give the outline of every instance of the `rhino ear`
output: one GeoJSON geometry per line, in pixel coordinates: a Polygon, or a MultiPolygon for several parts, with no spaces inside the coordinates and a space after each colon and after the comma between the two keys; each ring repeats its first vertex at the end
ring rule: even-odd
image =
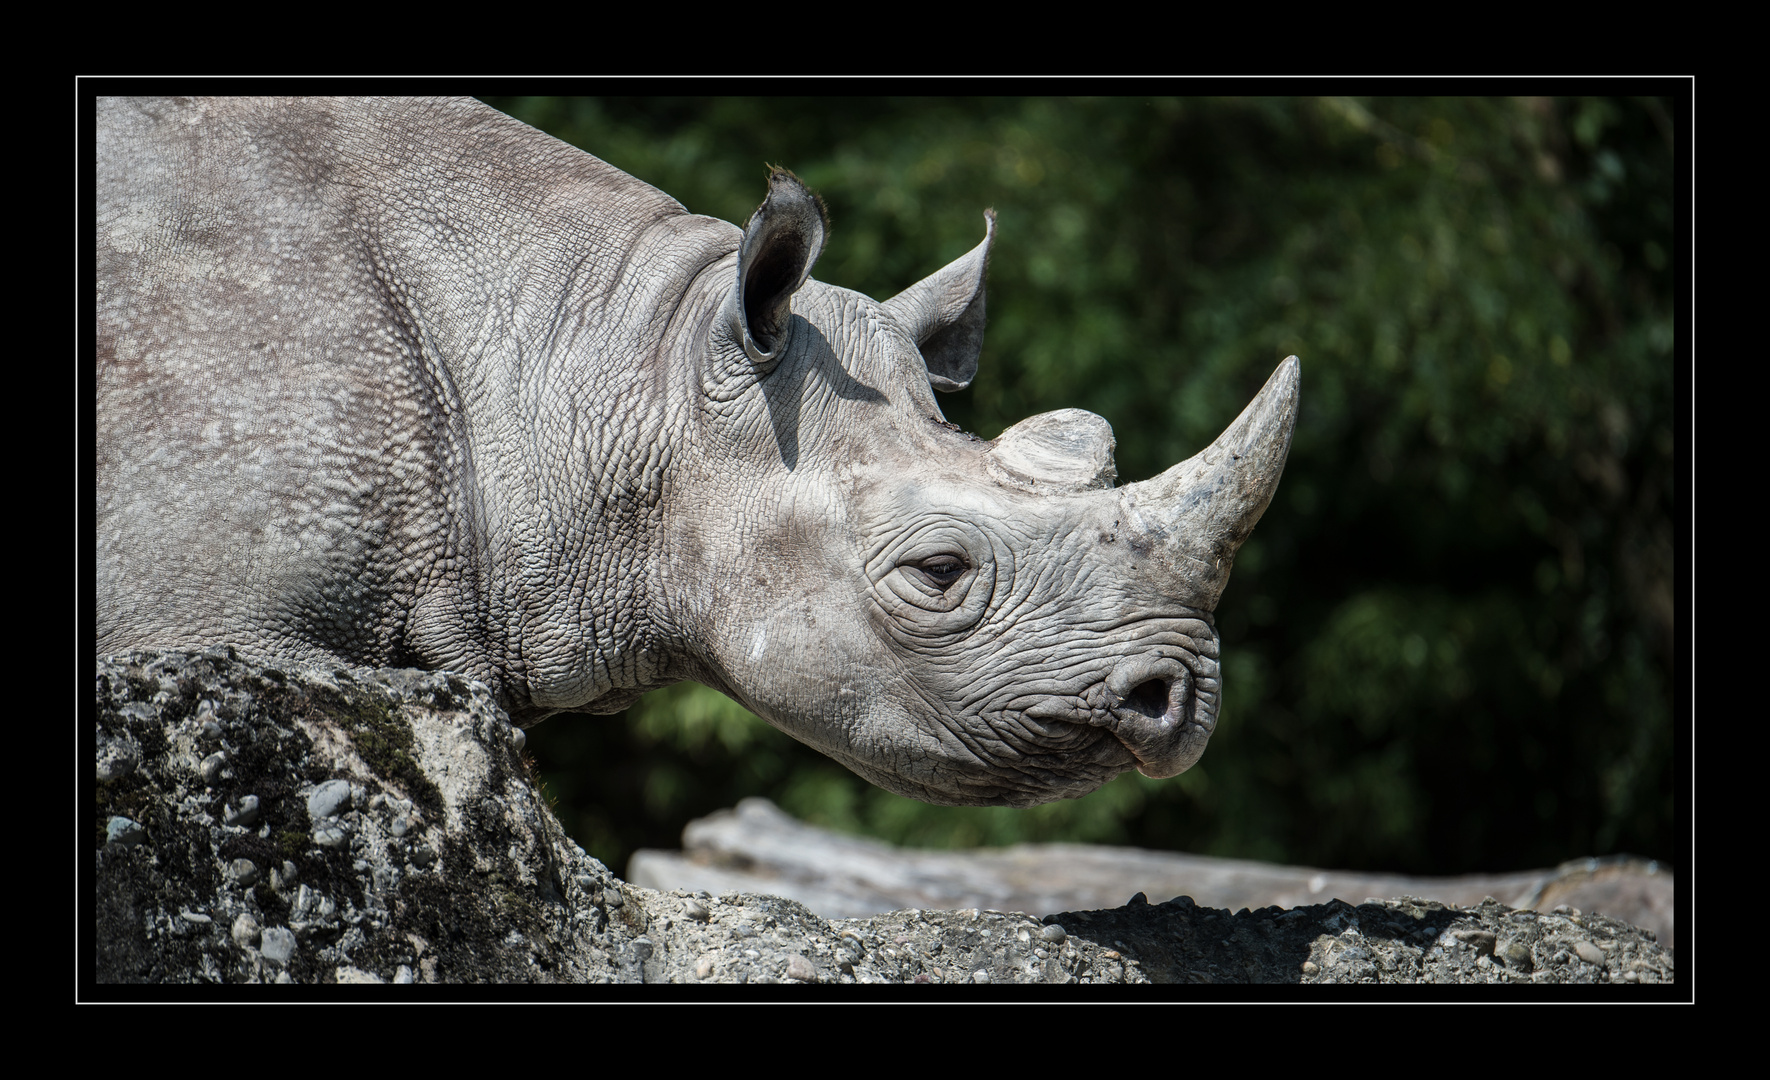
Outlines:
{"type": "Polygon", "coordinates": [[[930,384],[937,390],[950,392],[964,389],[975,376],[985,328],[985,280],[996,220],[993,210],[986,211],[986,235],[981,244],[943,269],[901,292],[883,305],[909,329],[927,365],[930,384]]]}
{"type": "Polygon", "coordinates": [[[727,307],[732,330],[750,358],[766,372],[778,361],[790,327],[791,295],[803,285],[826,240],[827,216],[822,202],[789,170],[771,166],[768,195],[746,224],[739,251],[738,287],[727,307]]]}

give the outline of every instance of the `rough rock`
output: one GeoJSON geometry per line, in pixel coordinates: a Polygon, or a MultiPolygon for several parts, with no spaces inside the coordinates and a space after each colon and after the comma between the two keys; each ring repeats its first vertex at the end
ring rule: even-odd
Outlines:
{"type": "Polygon", "coordinates": [[[1604,914],[1653,931],[1666,949],[1674,948],[1674,875],[1654,861],[1628,856],[1576,859],[1551,869],[1441,877],[1329,870],[1134,848],[1081,844],[1024,844],[972,850],[914,850],[820,828],[793,818],[763,798],[752,798],[688,824],[679,853],[641,849],[629,861],[627,880],[652,888],[769,893],[795,899],[826,918],[852,918],[909,908],[988,908],[1032,914],[1110,906],[1139,891],[1158,901],[1185,895],[1203,906],[1229,909],[1302,906],[1336,900],[1400,896],[1427,898],[1451,906],[1474,906],[1490,895],[1515,908],[1549,912],[1562,905],[1604,914]]]}
{"type": "Polygon", "coordinates": [[[852,983],[1595,982],[1671,982],[1673,961],[1648,932],[1604,917],[1515,911],[1493,901],[1469,909],[1405,900],[1238,912],[1198,907],[1188,899],[1042,917],[985,910],[905,910],[863,919],[823,920],[795,901],[742,893],[660,892],[623,882],[570,841],[532,788],[510,724],[484,685],[448,673],[253,667],[224,650],[136,653],[97,662],[96,975],[98,982],[852,983]],[[259,814],[249,823],[227,824],[224,813],[255,795],[259,814]],[[337,813],[314,822],[308,801],[330,781],[344,781],[316,802],[337,813]]]}

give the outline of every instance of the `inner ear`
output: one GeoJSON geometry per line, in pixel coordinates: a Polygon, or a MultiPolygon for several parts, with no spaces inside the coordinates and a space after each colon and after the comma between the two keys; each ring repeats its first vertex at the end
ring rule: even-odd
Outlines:
{"type": "Polygon", "coordinates": [[[936,390],[951,392],[964,389],[976,376],[985,328],[985,295],[980,288],[958,320],[942,327],[921,343],[919,348],[928,369],[930,383],[936,390]]]}
{"type": "Polygon", "coordinates": [[[810,265],[810,246],[802,235],[777,236],[759,253],[744,282],[744,303],[747,327],[753,340],[765,352],[773,353],[784,335],[791,310],[791,297],[803,280],[810,265]]]}
{"type": "Polygon", "coordinates": [[[789,171],[776,168],[770,175],[768,196],[748,220],[739,251],[738,306],[732,330],[740,332],[745,351],[756,364],[772,366],[787,338],[791,322],[791,297],[804,283],[824,243],[827,219],[822,203],[789,171]]]}
{"type": "Polygon", "coordinates": [[[967,387],[976,374],[985,329],[985,279],[995,227],[994,211],[986,211],[986,234],[982,243],[960,258],[884,303],[885,307],[912,336],[926,364],[930,385],[937,390],[951,392],[967,387]]]}

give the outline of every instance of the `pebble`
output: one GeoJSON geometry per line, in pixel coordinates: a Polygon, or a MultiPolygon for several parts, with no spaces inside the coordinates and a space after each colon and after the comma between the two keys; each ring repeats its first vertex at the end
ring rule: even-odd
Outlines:
{"type": "Polygon", "coordinates": [[[307,807],[310,819],[316,823],[335,816],[349,808],[351,796],[351,787],[348,781],[340,779],[333,779],[325,782],[316,787],[307,799],[307,807]]]}
{"type": "Polygon", "coordinates": [[[323,919],[335,913],[335,906],[330,898],[304,884],[299,889],[292,906],[295,913],[316,915],[323,919]]]}
{"type": "Polygon", "coordinates": [[[991,980],[987,970],[980,969],[973,972],[970,981],[975,984],[989,984],[991,980]]]}
{"type": "Polygon", "coordinates": [[[221,776],[222,770],[227,760],[225,752],[217,751],[204,758],[199,767],[200,772],[206,784],[214,785],[221,776]]]}
{"type": "Polygon", "coordinates": [[[242,913],[233,922],[230,933],[233,940],[244,949],[256,946],[260,939],[260,926],[250,913],[242,913]]]}
{"type": "Polygon", "coordinates": [[[1067,938],[1067,934],[1064,928],[1060,925],[1052,923],[1043,927],[1040,932],[1040,938],[1047,943],[1056,944],[1062,944],[1067,938]]]}
{"type": "Polygon", "coordinates": [[[432,864],[436,860],[436,855],[429,845],[421,843],[414,846],[409,858],[411,863],[416,867],[423,868],[432,864]]]}
{"type": "Polygon", "coordinates": [[[1496,936],[1492,932],[1480,930],[1466,930],[1455,932],[1455,937],[1471,949],[1479,956],[1485,956],[1494,954],[1496,942],[1496,936]]]}
{"type": "Polygon", "coordinates": [[[101,783],[107,783],[128,775],[134,771],[139,763],[138,756],[134,748],[125,742],[111,742],[104,746],[99,753],[96,766],[97,780],[101,783]]]}
{"type": "Polygon", "coordinates": [[[684,913],[688,918],[701,922],[706,922],[710,920],[710,913],[707,907],[698,900],[694,899],[684,900],[684,913]]]}
{"type": "Polygon", "coordinates": [[[1518,970],[1527,972],[1533,969],[1533,964],[1530,949],[1521,942],[1513,941],[1506,946],[1501,955],[1508,967],[1518,970]]]}
{"type": "Polygon", "coordinates": [[[1317,974],[1320,969],[1313,961],[1307,960],[1302,963],[1302,972],[1305,976],[1317,974]]]}
{"type": "Polygon", "coordinates": [[[259,867],[250,859],[240,858],[232,861],[229,865],[229,873],[241,887],[249,887],[255,884],[260,880],[261,874],[259,867]]]}
{"type": "Polygon", "coordinates": [[[297,882],[297,870],[291,861],[285,860],[280,868],[272,868],[270,878],[271,888],[280,895],[297,882]]]}
{"type": "Polygon", "coordinates": [[[710,954],[704,954],[697,960],[696,969],[696,978],[705,979],[711,975],[714,969],[714,957],[710,954]]]}
{"type": "Polygon", "coordinates": [[[313,831],[313,839],[316,844],[322,847],[335,848],[343,846],[348,840],[348,834],[342,823],[326,820],[316,825],[313,831]]]}
{"type": "Polygon", "coordinates": [[[1574,950],[1581,960],[1591,964],[1602,965],[1605,961],[1605,954],[1599,947],[1590,941],[1580,940],[1574,944],[1574,950]]]}
{"type": "Polygon", "coordinates": [[[789,954],[786,972],[787,977],[801,981],[814,981],[816,977],[816,970],[810,961],[800,953],[789,954]]]}
{"type": "Polygon", "coordinates": [[[861,960],[865,954],[863,945],[856,937],[845,934],[841,939],[836,953],[838,964],[846,970],[851,970],[853,966],[861,960]]]}
{"type": "Polygon", "coordinates": [[[249,825],[257,819],[260,803],[257,795],[246,795],[241,798],[240,803],[237,809],[229,804],[224,810],[224,824],[242,826],[249,825]]]}
{"type": "Polygon", "coordinates": [[[261,951],[266,959],[280,966],[286,966],[292,958],[296,947],[296,939],[294,934],[286,928],[274,927],[262,931],[261,940],[261,951]]]}
{"type": "Polygon", "coordinates": [[[521,728],[512,728],[511,743],[513,749],[519,752],[523,750],[526,744],[526,732],[521,728]]]}
{"type": "Polygon", "coordinates": [[[110,818],[107,824],[107,842],[130,847],[141,844],[145,839],[145,832],[139,824],[127,817],[115,816],[110,818]]]}
{"type": "Polygon", "coordinates": [[[633,940],[631,947],[636,958],[642,962],[651,958],[655,948],[654,943],[644,937],[639,937],[633,940]]]}

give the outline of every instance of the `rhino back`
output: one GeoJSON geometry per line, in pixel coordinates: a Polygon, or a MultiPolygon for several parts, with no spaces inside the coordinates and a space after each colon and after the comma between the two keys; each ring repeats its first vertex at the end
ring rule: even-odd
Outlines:
{"type": "Polygon", "coordinates": [[[555,628],[582,641],[552,643],[553,697],[593,698],[641,648],[638,610],[596,584],[628,572],[627,593],[643,592],[643,525],[606,519],[642,513],[659,470],[645,468],[670,421],[663,353],[694,276],[737,249],[736,227],[687,214],[673,198],[475,102],[256,100],[233,102],[101,101],[98,144],[99,648],[233,642],[250,653],[454,668],[495,682],[539,652],[529,637],[555,628]]]}

